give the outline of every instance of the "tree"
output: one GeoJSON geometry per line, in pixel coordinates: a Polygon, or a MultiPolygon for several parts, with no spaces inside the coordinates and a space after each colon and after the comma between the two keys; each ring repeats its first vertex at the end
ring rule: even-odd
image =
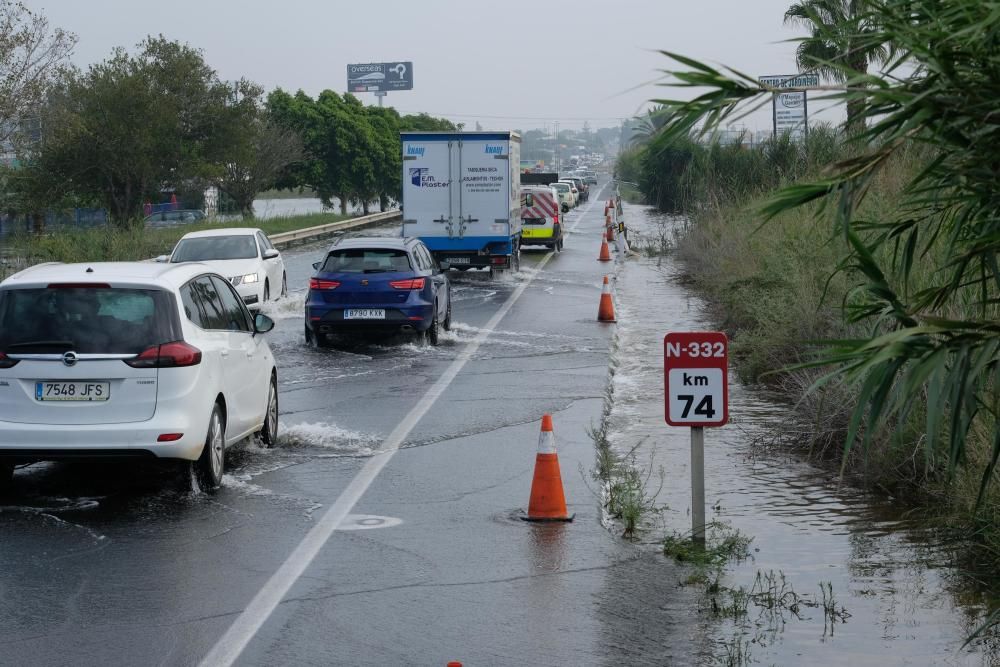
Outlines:
{"type": "Polygon", "coordinates": [[[109,59],[91,66],[85,73],[68,73],[52,92],[42,115],[46,129],[36,154],[28,166],[34,191],[56,195],[69,191],[82,200],[94,200],[107,208],[114,223],[124,227],[141,218],[143,201],[157,196],[163,187],[194,178],[206,179],[216,175],[230,142],[226,122],[231,89],[219,81],[198,50],[160,37],[144,40],[135,56],[118,47],[109,59]]]}
{"type": "MultiPolygon", "coordinates": [[[[889,61],[893,53],[891,43],[871,39],[880,33],[872,10],[873,0],[804,0],[790,6],[785,15],[785,22],[805,27],[811,35],[799,42],[796,53],[797,64],[800,71],[815,72],[828,81],[843,83],[854,80],[858,85],[865,85],[857,78],[867,76],[870,64],[883,65],[889,61]]],[[[847,100],[847,129],[856,132],[861,121],[861,103],[857,100],[847,100]]]]}
{"type": "Polygon", "coordinates": [[[65,67],[76,43],[76,36],[60,29],[50,29],[48,21],[44,16],[32,12],[20,2],[0,0],[0,145],[9,143],[19,144],[24,137],[24,125],[37,118],[38,110],[49,87],[65,67]]]}
{"type": "Polygon", "coordinates": [[[219,189],[233,199],[243,217],[252,219],[255,214],[252,203],[259,193],[272,187],[278,182],[283,172],[292,164],[303,158],[303,143],[295,131],[278,125],[263,112],[259,112],[249,119],[242,132],[242,140],[234,146],[231,155],[223,164],[221,175],[212,181],[219,189]]]}

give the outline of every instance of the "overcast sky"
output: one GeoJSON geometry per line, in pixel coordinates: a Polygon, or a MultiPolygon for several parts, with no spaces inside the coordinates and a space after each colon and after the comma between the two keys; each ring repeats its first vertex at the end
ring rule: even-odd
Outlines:
{"type": "MultiPolygon", "coordinates": [[[[149,34],[159,34],[198,47],[223,79],[246,77],[269,88],[302,89],[313,96],[324,89],[346,91],[346,64],[385,61],[413,61],[414,90],[390,93],[385,102],[404,113],[424,111],[472,126],[477,120],[487,128],[579,127],[588,119],[593,128],[615,125],[644,108],[649,98],[681,94],[652,84],[669,61],[655,50],[661,49],[732,66],[753,76],[794,73],[794,44],[786,42],[802,31],[783,26],[782,17],[791,0],[575,0],[475,2],[451,0],[26,0],[24,4],[47,15],[52,25],[77,33],[79,41],[74,60],[80,67],[104,59],[116,45],[131,48],[149,34]]],[[[750,129],[770,129],[770,113],[762,112],[745,121],[750,129]]],[[[362,94],[364,103],[378,102],[371,94],[362,94]]]]}

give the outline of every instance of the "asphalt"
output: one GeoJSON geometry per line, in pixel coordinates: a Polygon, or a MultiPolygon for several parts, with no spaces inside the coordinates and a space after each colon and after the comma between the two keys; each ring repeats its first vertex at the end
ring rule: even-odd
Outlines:
{"type": "Polygon", "coordinates": [[[332,350],[307,350],[302,339],[302,289],[322,246],[285,252],[292,294],[270,311],[279,322],[270,340],[279,364],[282,447],[265,451],[251,442],[231,454],[224,486],[216,495],[181,493],[167,472],[122,465],[41,464],[17,470],[17,497],[0,504],[0,665],[195,665],[208,656],[325,513],[382,449],[388,437],[524,280],[533,281],[423,416],[271,613],[261,616],[236,665],[420,664],[513,665],[688,664],[704,661],[711,647],[690,589],[678,587],[674,566],[653,550],[622,540],[602,523],[589,429],[601,420],[615,326],[595,322],[602,277],[615,266],[596,262],[604,211],[600,203],[571,212],[565,249],[536,271],[548,251],[525,250],[521,274],[492,280],[484,273],[454,274],[454,327],[437,349],[404,339],[341,343],[332,350]],[[568,524],[528,524],[518,518],[527,505],[541,416],[553,414],[566,497],[576,520],[568,524]]]}

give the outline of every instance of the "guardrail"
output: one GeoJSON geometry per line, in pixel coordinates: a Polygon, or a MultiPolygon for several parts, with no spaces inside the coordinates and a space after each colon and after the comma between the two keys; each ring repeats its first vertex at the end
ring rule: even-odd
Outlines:
{"type": "Polygon", "coordinates": [[[278,248],[283,249],[296,244],[309,242],[352,229],[357,229],[403,218],[400,210],[393,210],[346,220],[301,229],[269,236],[271,243],[278,248]]]}

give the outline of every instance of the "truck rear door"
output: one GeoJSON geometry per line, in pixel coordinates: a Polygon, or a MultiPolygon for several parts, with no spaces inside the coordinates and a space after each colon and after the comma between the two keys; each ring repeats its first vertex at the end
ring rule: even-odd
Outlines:
{"type": "Polygon", "coordinates": [[[403,162],[403,236],[452,238],[458,233],[459,197],[455,172],[457,168],[457,149],[454,142],[446,137],[426,137],[404,134],[402,138],[403,162]]]}
{"type": "MultiPolygon", "coordinates": [[[[510,233],[511,211],[510,168],[509,140],[498,134],[498,138],[471,136],[462,140],[460,153],[461,199],[461,221],[460,234],[465,237],[508,237],[510,233]]],[[[515,202],[517,216],[520,220],[519,202],[515,202]]]]}

